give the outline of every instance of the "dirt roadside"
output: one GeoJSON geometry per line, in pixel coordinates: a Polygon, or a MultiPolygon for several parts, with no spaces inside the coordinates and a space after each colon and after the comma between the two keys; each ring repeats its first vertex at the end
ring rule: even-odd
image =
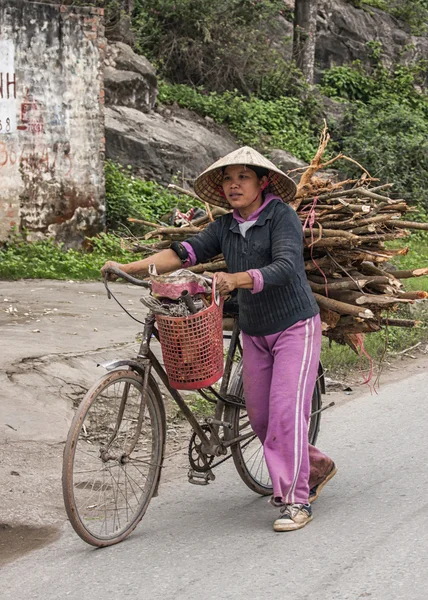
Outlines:
{"type": "MultiPolygon", "coordinates": [[[[76,406],[86,391],[103,372],[96,363],[118,357],[134,357],[139,346],[136,337],[142,326],[130,319],[112,300],[108,300],[102,282],[65,282],[45,280],[30,280],[16,282],[0,282],[0,388],[1,392],[0,411],[0,566],[31,550],[42,546],[59,536],[66,518],[62,502],[61,479],[62,453],[67,432],[76,406]]],[[[171,401],[165,399],[169,418],[167,456],[163,473],[163,482],[179,477],[186,477],[189,429],[186,423],[176,417],[177,411],[171,401]]],[[[381,382],[390,382],[409,377],[427,366],[428,358],[420,354],[415,360],[404,358],[384,367],[381,382]]],[[[146,310],[139,301],[142,291],[132,286],[115,283],[112,290],[131,313],[142,319],[146,310]]],[[[337,404],[349,401],[368,391],[357,372],[344,382],[352,388],[352,392],[345,392],[341,389],[329,391],[324,403],[333,401],[337,404]]]]}

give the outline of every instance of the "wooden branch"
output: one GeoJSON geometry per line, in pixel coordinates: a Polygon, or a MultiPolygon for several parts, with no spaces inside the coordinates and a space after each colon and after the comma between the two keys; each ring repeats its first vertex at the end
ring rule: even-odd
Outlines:
{"type": "Polygon", "coordinates": [[[358,307],[343,303],[320,295],[314,292],[314,297],[320,306],[327,309],[340,314],[353,315],[366,319],[375,317],[372,311],[368,309],[361,309],[358,307]]]}
{"type": "MultiPolygon", "coordinates": [[[[382,214],[361,219],[355,220],[355,227],[358,228],[371,224],[379,224],[387,222],[391,220],[395,217],[399,217],[402,213],[390,213],[388,214],[382,214]]],[[[351,231],[355,232],[354,226],[351,231]]]]}
{"type": "Polygon", "coordinates": [[[419,300],[428,298],[428,292],[424,291],[420,290],[422,291],[415,291],[401,292],[400,294],[400,298],[415,300],[419,300]]]}
{"type": "MultiPolygon", "coordinates": [[[[327,288],[329,295],[332,291],[339,290],[359,290],[359,283],[362,288],[366,284],[366,280],[361,280],[357,283],[351,280],[345,281],[340,281],[333,283],[327,283],[327,288]]],[[[325,295],[326,285],[319,283],[314,283],[308,279],[308,282],[313,292],[316,292],[325,295]]]]}
{"type": "Polygon", "coordinates": [[[358,245],[362,242],[359,240],[351,240],[341,237],[330,238],[324,238],[316,240],[311,243],[307,243],[310,241],[305,237],[305,247],[310,248],[310,247],[319,248],[330,248],[334,247],[345,248],[350,248],[354,246],[358,245]]]}
{"type": "Polygon", "coordinates": [[[195,273],[202,273],[205,271],[211,272],[220,270],[224,270],[227,268],[226,263],[225,261],[216,261],[218,262],[214,262],[199,264],[192,267],[189,267],[189,270],[195,273]]]}
{"type": "Polygon", "coordinates": [[[313,259],[307,260],[304,263],[304,267],[305,271],[314,271],[319,272],[317,265],[321,268],[326,267],[326,265],[332,266],[332,262],[330,258],[326,256],[322,256],[324,257],[314,257],[313,259]]]}
{"type": "Polygon", "coordinates": [[[181,194],[186,195],[201,202],[201,200],[193,191],[182,188],[174,184],[170,184],[169,183],[168,188],[178,192],[181,194]]]}
{"type": "Polygon", "coordinates": [[[398,270],[394,271],[390,270],[386,270],[384,271],[391,275],[397,279],[405,279],[415,277],[425,276],[428,275],[428,268],[418,268],[420,269],[408,270],[398,270]]]}
{"type": "Polygon", "coordinates": [[[184,237],[189,233],[200,233],[201,229],[192,225],[187,225],[183,227],[161,227],[151,232],[147,233],[143,238],[147,240],[160,235],[183,235],[184,237]]]}
{"type": "Polygon", "coordinates": [[[401,202],[401,200],[393,200],[386,196],[383,196],[372,191],[368,189],[362,188],[358,188],[357,190],[357,194],[362,197],[368,197],[372,199],[378,200],[382,202],[385,202],[389,204],[397,204],[401,202]]]}
{"type": "MultiPolygon", "coordinates": [[[[346,231],[332,229],[328,229],[322,228],[321,231],[322,233],[321,238],[342,237],[351,240],[359,240],[358,236],[346,231]]],[[[318,232],[317,229],[311,231],[311,230],[307,228],[303,231],[306,238],[312,234],[316,236],[318,232]]]]}
{"type": "Polygon", "coordinates": [[[143,224],[147,226],[157,228],[161,228],[162,226],[158,224],[148,221],[134,218],[128,218],[127,221],[132,223],[136,223],[143,224]]]}
{"type": "Polygon", "coordinates": [[[367,235],[361,238],[361,243],[372,243],[389,241],[393,241],[393,240],[406,238],[410,236],[410,232],[406,230],[401,230],[400,232],[383,234],[367,235]]]}
{"type": "Polygon", "coordinates": [[[390,326],[407,327],[411,328],[420,326],[422,323],[422,321],[395,318],[391,318],[387,317],[389,318],[381,318],[381,324],[383,325],[390,326]]]}
{"type": "Polygon", "coordinates": [[[373,224],[365,225],[366,226],[352,228],[352,230],[349,230],[354,234],[358,235],[365,234],[376,233],[376,225],[372,223],[373,224]]]}
{"type": "Polygon", "coordinates": [[[211,211],[209,204],[206,202],[204,202],[208,218],[210,222],[213,222],[214,220],[214,218],[211,211]]]}
{"type": "Polygon", "coordinates": [[[398,303],[409,303],[411,304],[415,301],[406,299],[386,296],[380,295],[366,294],[361,296],[355,301],[357,305],[364,305],[366,304],[382,306],[392,306],[398,303]]]}
{"type": "Polygon", "coordinates": [[[428,230],[428,223],[420,223],[409,221],[396,220],[392,220],[390,224],[391,225],[398,228],[405,228],[419,230],[428,230]]]}

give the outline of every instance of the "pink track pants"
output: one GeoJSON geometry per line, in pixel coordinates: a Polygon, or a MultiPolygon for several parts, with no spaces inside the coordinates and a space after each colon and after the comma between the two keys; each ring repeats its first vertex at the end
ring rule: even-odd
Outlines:
{"type": "Polygon", "coordinates": [[[321,323],[319,314],[309,319],[300,321],[282,332],[266,336],[250,336],[243,333],[244,364],[243,371],[243,380],[247,411],[253,429],[263,444],[265,457],[273,487],[273,495],[286,503],[308,503],[309,489],[321,482],[332,467],[332,460],[308,443],[308,423],[311,410],[311,401],[317,376],[321,347],[321,323]]]}

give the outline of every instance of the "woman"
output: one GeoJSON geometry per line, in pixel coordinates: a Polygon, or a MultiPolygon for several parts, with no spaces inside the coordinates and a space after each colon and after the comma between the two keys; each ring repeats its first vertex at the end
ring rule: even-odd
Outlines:
{"type": "Polygon", "coordinates": [[[204,262],[219,254],[224,255],[229,272],[217,274],[217,285],[222,296],[238,290],[239,321],[242,332],[244,353],[243,383],[247,409],[252,426],[262,443],[273,487],[272,504],[280,508],[280,514],[274,523],[274,531],[288,531],[303,528],[312,518],[311,502],[317,497],[321,489],[336,472],[334,462],[308,443],[308,423],[311,407],[311,400],[317,376],[321,344],[321,325],[318,307],[308,284],[304,270],[302,226],[296,213],[286,202],[294,197],[296,190],[294,182],[256,151],[244,146],[216,162],[195,180],[195,191],[202,200],[234,210],[212,223],[203,231],[182,244],[175,243],[170,248],[146,259],[124,265],[107,262],[102,271],[113,264],[130,274],[147,274],[149,264],[155,263],[158,273],[168,272],[178,268],[204,262]]]}

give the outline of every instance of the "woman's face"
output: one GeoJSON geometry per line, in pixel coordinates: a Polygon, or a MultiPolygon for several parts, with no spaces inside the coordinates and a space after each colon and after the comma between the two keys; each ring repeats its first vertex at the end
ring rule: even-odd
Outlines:
{"type": "MultiPolygon", "coordinates": [[[[261,192],[265,185],[267,180],[265,176],[259,179],[254,171],[244,165],[233,165],[226,167],[223,176],[222,187],[227,200],[233,209],[244,209],[248,208],[252,205],[261,204],[261,192]]],[[[256,209],[255,205],[253,208],[256,209]]]]}

